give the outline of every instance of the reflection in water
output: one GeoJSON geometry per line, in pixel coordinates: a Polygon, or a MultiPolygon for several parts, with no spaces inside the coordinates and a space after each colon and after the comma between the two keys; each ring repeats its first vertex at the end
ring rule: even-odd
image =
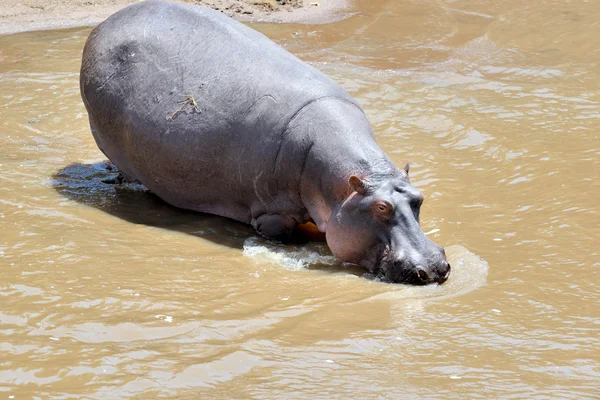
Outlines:
{"type": "Polygon", "coordinates": [[[598,206],[600,90],[599,3],[553,1],[516,2],[446,1],[429,2],[357,0],[358,13],[348,20],[321,26],[261,25],[256,27],[340,82],[365,108],[379,142],[398,166],[410,159],[412,182],[426,193],[422,228],[436,242],[445,245],[455,272],[446,285],[417,288],[383,284],[360,278],[362,272],[335,261],[322,243],[284,247],[258,239],[249,227],[221,218],[174,209],[147,193],[120,192],[100,181],[106,176],[79,97],[78,76],[81,50],[89,28],[0,36],[0,274],[0,390],[8,396],[112,398],[157,396],[224,398],[597,398],[600,383],[598,288],[600,217],[598,206]]]}
{"type": "Polygon", "coordinates": [[[60,194],[83,204],[97,208],[109,214],[135,224],[143,224],[158,228],[169,229],[196,236],[235,248],[240,248],[244,239],[253,232],[253,228],[232,220],[222,218],[212,215],[182,210],[169,205],[150,192],[141,184],[128,184],[114,185],[103,182],[115,177],[118,173],[107,171],[106,162],[98,162],[93,164],[85,164],[73,163],[63,168],[53,175],[52,185],[60,194]]]}

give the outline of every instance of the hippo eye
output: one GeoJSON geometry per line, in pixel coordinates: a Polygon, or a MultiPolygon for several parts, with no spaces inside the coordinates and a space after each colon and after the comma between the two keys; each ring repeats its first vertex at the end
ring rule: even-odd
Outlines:
{"type": "Polygon", "coordinates": [[[378,201],[377,203],[376,201],[374,208],[377,213],[385,216],[391,213],[392,208],[391,205],[390,205],[383,201],[378,201]]]}

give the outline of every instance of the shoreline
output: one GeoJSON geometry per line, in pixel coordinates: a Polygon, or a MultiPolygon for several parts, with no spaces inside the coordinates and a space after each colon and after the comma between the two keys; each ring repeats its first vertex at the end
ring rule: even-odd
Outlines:
{"type": "MultiPolygon", "coordinates": [[[[62,29],[83,26],[95,26],[117,11],[141,0],[4,0],[0,4],[0,35],[5,35],[28,31],[62,29]]],[[[347,18],[351,15],[349,6],[350,0],[170,0],[183,3],[203,5],[220,11],[242,22],[321,24],[338,21],[347,18]]]]}

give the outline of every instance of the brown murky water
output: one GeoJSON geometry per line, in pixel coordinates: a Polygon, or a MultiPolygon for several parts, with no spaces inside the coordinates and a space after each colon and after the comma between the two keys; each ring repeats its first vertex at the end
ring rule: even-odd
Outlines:
{"type": "Polygon", "coordinates": [[[248,227],[224,219],[179,211],[144,193],[119,192],[100,181],[107,176],[89,130],[78,87],[79,58],[89,28],[48,32],[31,32],[0,38],[0,397],[113,398],[170,396],[182,398],[391,398],[600,398],[600,204],[600,3],[596,1],[357,1],[357,14],[344,21],[321,26],[265,25],[255,26],[338,81],[360,101],[371,119],[379,142],[399,166],[411,159],[413,181],[428,196],[422,213],[423,229],[437,242],[446,246],[455,271],[446,286],[413,288],[371,282],[335,262],[322,244],[294,247],[274,246],[256,237],[248,227]]]}

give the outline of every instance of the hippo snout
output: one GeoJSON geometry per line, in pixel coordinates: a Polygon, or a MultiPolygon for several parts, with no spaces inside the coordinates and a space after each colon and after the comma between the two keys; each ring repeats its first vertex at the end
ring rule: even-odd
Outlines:
{"type": "Polygon", "coordinates": [[[416,284],[423,285],[434,283],[442,284],[447,280],[450,274],[451,268],[450,264],[446,261],[442,261],[439,265],[434,268],[424,268],[421,266],[417,266],[415,269],[416,278],[415,280],[416,284]]]}
{"type": "Polygon", "coordinates": [[[391,266],[387,268],[386,275],[389,280],[396,283],[402,283],[416,285],[426,285],[434,283],[441,284],[445,282],[450,275],[451,267],[445,258],[436,261],[435,263],[427,264],[422,263],[418,264],[405,260],[396,260],[391,266]]]}

